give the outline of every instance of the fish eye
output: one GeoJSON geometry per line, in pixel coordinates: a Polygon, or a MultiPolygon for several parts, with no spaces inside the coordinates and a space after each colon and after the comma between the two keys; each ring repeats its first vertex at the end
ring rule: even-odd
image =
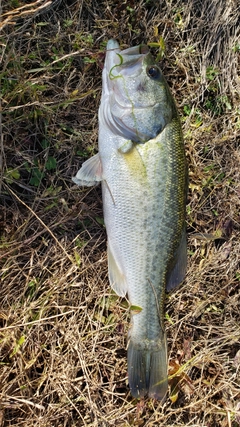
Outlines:
{"type": "Polygon", "coordinates": [[[147,73],[150,78],[155,80],[159,78],[160,76],[160,71],[158,67],[156,66],[149,66],[147,69],[147,73]]]}

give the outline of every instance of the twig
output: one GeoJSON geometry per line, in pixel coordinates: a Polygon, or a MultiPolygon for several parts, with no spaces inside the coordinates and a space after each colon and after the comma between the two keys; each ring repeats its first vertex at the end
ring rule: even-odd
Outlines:
{"type": "Polygon", "coordinates": [[[59,314],[48,317],[43,318],[36,320],[24,323],[18,324],[13,325],[1,328],[0,327],[0,332],[6,330],[13,329],[21,327],[29,326],[30,325],[34,325],[42,322],[47,321],[70,314],[75,312],[75,310],[69,310],[69,311],[59,314]]]}
{"type": "Polygon", "coordinates": [[[12,24],[10,25],[15,25],[17,18],[27,15],[31,14],[35,14],[39,11],[45,8],[50,6],[52,4],[52,0],[50,0],[43,4],[39,4],[44,0],[38,0],[34,2],[26,5],[21,6],[15,9],[10,11],[3,14],[1,12],[1,6],[0,8],[1,18],[3,18],[0,22],[0,30],[1,30],[7,25],[12,24]],[[36,10],[33,8],[37,6],[36,10]],[[28,10],[23,10],[26,9],[28,10]]]}
{"type": "Polygon", "coordinates": [[[12,396],[7,395],[6,397],[7,399],[17,401],[18,403],[27,404],[41,410],[45,410],[45,407],[42,405],[37,404],[25,399],[12,396]]]}

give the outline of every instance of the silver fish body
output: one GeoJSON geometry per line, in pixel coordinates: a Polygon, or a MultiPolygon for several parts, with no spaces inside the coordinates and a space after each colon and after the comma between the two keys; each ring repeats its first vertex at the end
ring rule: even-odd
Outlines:
{"type": "Polygon", "coordinates": [[[108,240],[108,267],[110,284],[119,296],[127,295],[132,307],[131,323],[129,331],[128,350],[128,377],[132,395],[136,397],[148,396],[161,400],[165,397],[167,390],[167,348],[164,324],[164,299],[166,287],[170,289],[178,285],[184,278],[186,265],[185,201],[186,197],[186,164],[181,127],[174,101],[161,71],[155,63],[146,46],[138,46],[121,51],[117,42],[111,39],[108,43],[103,76],[103,88],[99,114],[99,153],[84,164],[73,180],[79,185],[94,185],[101,180],[103,197],[104,217],[108,240]]]}

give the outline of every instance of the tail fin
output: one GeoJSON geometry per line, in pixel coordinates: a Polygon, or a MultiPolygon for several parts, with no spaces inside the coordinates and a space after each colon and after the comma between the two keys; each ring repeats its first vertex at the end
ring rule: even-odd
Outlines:
{"type": "Polygon", "coordinates": [[[131,337],[128,346],[128,376],[131,393],[133,397],[144,397],[147,395],[152,398],[163,400],[167,392],[168,384],[167,375],[168,371],[166,338],[165,333],[162,340],[154,341],[149,341],[147,344],[135,342],[131,337]]]}

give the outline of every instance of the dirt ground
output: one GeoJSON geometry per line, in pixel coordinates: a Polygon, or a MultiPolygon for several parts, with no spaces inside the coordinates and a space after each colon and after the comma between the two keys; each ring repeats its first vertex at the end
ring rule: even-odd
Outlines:
{"type": "Polygon", "coordinates": [[[1,95],[0,122],[0,366],[0,427],[17,426],[61,427],[93,426],[236,427],[240,425],[240,178],[239,29],[239,9],[237,0],[142,0],[138,1],[90,0],[40,0],[36,1],[2,0],[0,4],[1,95]],[[110,290],[107,273],[106,242],[100,188],[78,188],[71,180],[83,161],[97,152],[98,125],[97,115],[101,92],[101,79],[106,43],[109,38],[116,38],[123,48],[143,43],[151,44],[152,54],[157,57],[178,105],[184,134],[189,170],[189,190],[187,207],[188,261],[187,277],[181,287],[166,297],[166,323],[169,353],[169,394],[165,404],[149,399],[139,401],[131,397],[128,386],[126,353],[129,307],[127,300],[119,298],[110,290]]]}

